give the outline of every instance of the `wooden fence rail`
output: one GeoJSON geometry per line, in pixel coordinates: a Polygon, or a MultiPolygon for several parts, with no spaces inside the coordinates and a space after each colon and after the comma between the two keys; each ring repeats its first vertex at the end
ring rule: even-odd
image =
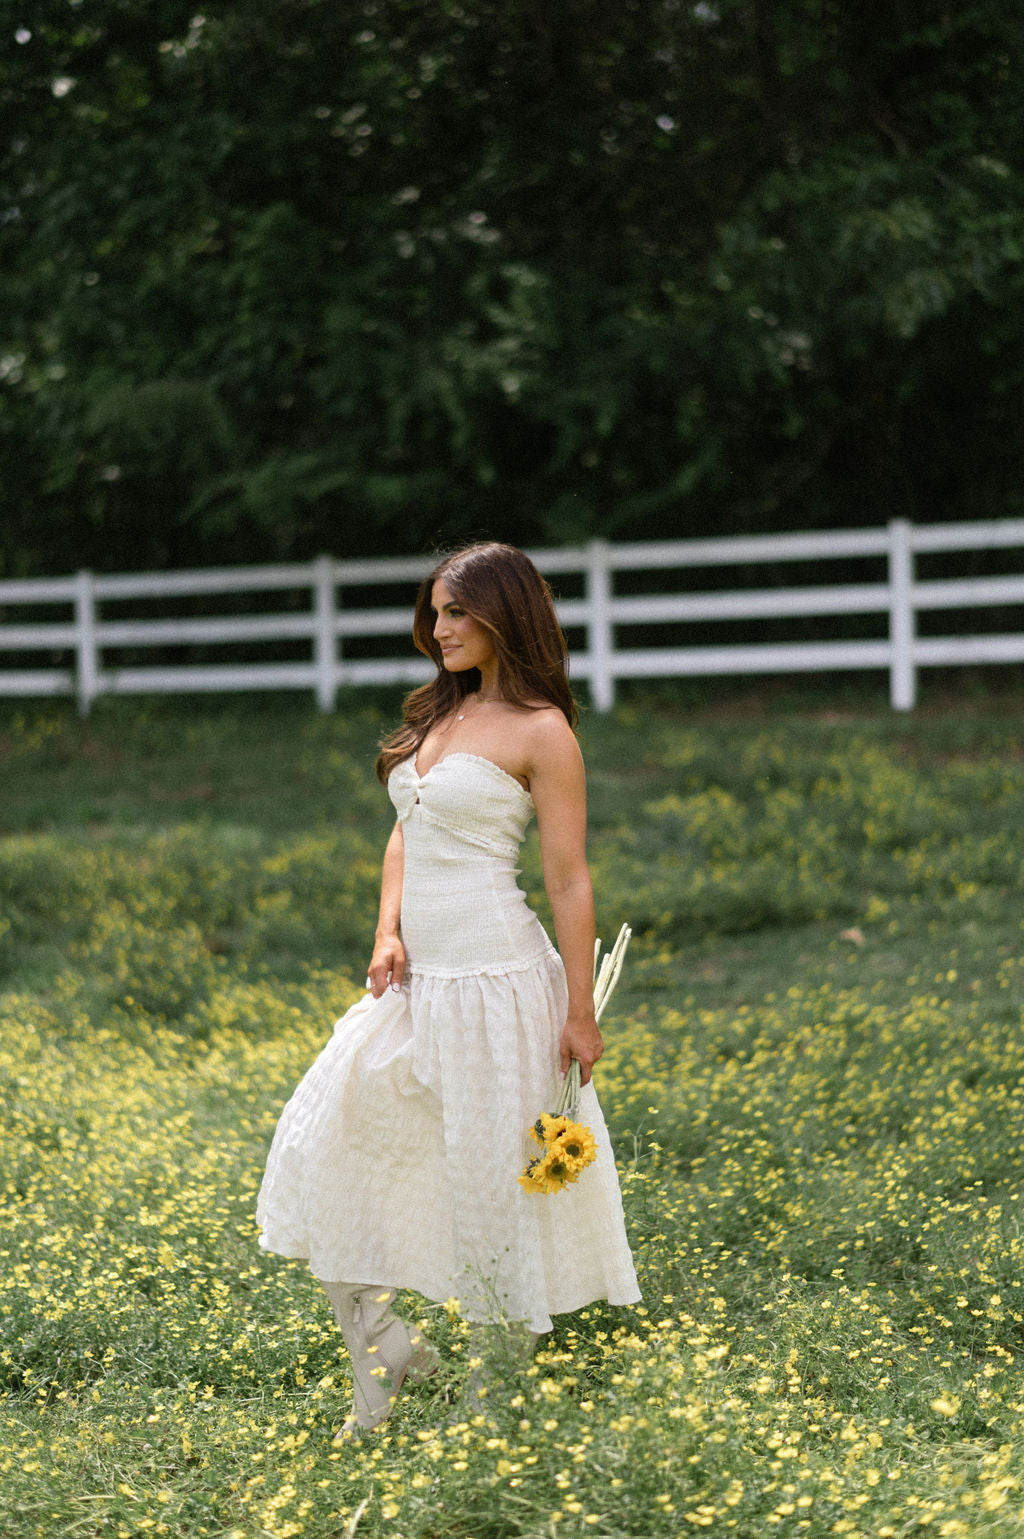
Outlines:
{"type": "MultiPolygon", "coordinates": [[[[699,540],[611,544],[597,539],[582,547],[530,552],[544,574],[581,590],[558,601],[559,618],[570,633],[572,676],[585,679],[598,710],[611,708],[618,679],[886,670],[893,708],[909,711],[915,704],[918,672],[923,667],[1024,662],[1024,520],[921,526],[898,520],[876,529],[699,540]],[[826,618],[835,622],[829,639],[772,639],[694,645],[664,638],[664,629],[740,622],[748,634],[760,622],[815,621],[819,638],[826,618]],[[996,550],[1017,551],[1021,570],[1009,575],[918,578],[917,557],[996,550]],[[874,574],[858,582],[793,583],[790,566],[817,563],[870,564],[874,574]],[[1021,610],[1019,626],[1005,634],[971,629],[966,615],[992,607],[1021,610]],[[761,585],[705,590],[709,569],[732,566],[765,575],[761,585]],[[918,635],[918,618],[930,610],[956,616],[950,635],[918,635]],[[654,587],[673,591],[635,592],[646,571],[661,574],[654,587]],[[625,628],[652,628],[655,638],[623,640],[625,628]],[[863,635],[865,616],[875,616],[876,635],[863,635]],[[843,635],[843,619],[858,619],[843,635]]],[[[332,710],[339,687],[418,682],[430,676],[430,665],[413,651],[409,638],[412,594],[431,562],[425,557],[346,561],[323,556],[309,563],[142,574],[97,575],[86,571],[59,579],[0,580],[0,696],[75,695],[83,714],[103,694],[289,689],[312,689],[321,711],[332,710]],[[242,643],[284,651],[284,656],[238,661],[147,661],[145,649],[213,649],[242,643]],[[232,596],[245,600],[242,613],[196,615],[197,600],[232,596]],[[367,639],[377,650],[399,636],[398,655],[363,655],[367,639]],[[16,606],[46,611],[46,617],[14,622],[16,606]],[[157,615],[123,614],[125,604],[138,611],[149,600],[160,606],[157,615]],[[260,595],[279,594],[278,610],[259,609],[260,595]],[[187,613],[166,613],[173,600],[186,600],[187,613]],[[403,602],[372,603],[382,589],[403,602]]]]}

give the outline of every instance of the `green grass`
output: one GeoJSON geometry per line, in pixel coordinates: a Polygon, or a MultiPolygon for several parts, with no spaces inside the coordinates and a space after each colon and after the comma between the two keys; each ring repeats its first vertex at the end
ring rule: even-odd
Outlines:
{"type": "MultiPolygon", "coordinates": [[[[0,711],[0,1081],[6,1130],[0,1156],[0,1498],[10,1539],[52,1535],[360,1539],[673,1539],[682,1534],[1017,1536],[1024,1504],[1024,1199],[1021,1195],[1024,779],[1019,697],[971,692],[900,719],[851,688],[837,706],[792,689],[702,702],[696,691],[637,692],[610,718],[584,721],[600,928],[609,940],[625,918],[637,932],[609,1017],[599,1083],[617,1151],[645,1303],[638,1311],[594,1307],[561,1322],[529,1371],[513,1371],[487,1415],[456,1419],[468,1344],[459,1314],[407,1297],[444,1352],[441,1379],[403,1398],[387,1430],[355,1453],[330,1446],[347,1400],[346,1364],[325,1304],[304,1267],[258,1253],[251,1209],[267,1142],[282,1101],[362,982],[376,901],[378,863],[390,820],[371,760],[396,702],[353,697],[329,720],[298,702],[102,703],[87,724],[62,705],[0,711]]],[[[528,843],[522,881],[544,913],[537,851],[528,843]]]]}

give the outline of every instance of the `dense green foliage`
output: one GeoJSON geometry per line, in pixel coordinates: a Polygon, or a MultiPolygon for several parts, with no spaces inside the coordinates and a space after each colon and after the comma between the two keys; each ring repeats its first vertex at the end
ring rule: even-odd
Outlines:
{"type": "Polygon", "coordinates": [[[0,573],[420,548],[434,538],[491,533],[530,542],[877,522],[894,513],[923,519],[1017,513],[1022,373],[1017,325],[1024,244],[1024,20],[1000,0],[844,4],[841,0],[563,0],[345,0],[215,0],[198,15],[188,0],[38,0],[15,7],[16,38],[0,78],[0,273],[0,573]]]}
{"type": "MultiPolygon", "coordinates": [[[[1020,699],[901,720],[848,701],[843,709],[660,711],[650,699],[585,725],[601,929],[632,919],[638,930],[604,1026],[608,1049],[596,1072],[622,1172],[627,1221],[646,1302],[634,1310],[595,1306],[559,1320],[529,1369],[511,1367],[485,1413],[459,1406],[469,1347],[458,1309],[405,1296],[443,1352],[440,1378],[403,1397],[386,1429],[355,1449],[331,1448],[350,1390],[334,1321],[304,1266],[258,1252],[252,1210],[264,1152],[283,1099],[361,983],[388,806],[369,768],[384,715],[363,703],[327,720],[296,704],[131,708],[105,700],[85,724],[66,706],[2,712],[0,762],[6,790],[0,851],[0,1237],[0,1460],[5,1536],[201,1539],[673,1539],[700,1530],[741,1539],[1017,1538],[1024,1482],[1024,1246],[1020,1208],[1024,970],[1019,842],[1005,836],[1024,819],[1020,699]]],[[[539,896],[537,849],[529,845],[523,883],[539,896]]]]}

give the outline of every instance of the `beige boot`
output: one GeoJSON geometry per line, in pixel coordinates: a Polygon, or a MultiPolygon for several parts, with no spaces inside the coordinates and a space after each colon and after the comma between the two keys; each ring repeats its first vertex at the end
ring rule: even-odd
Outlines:
{"type": "Polygon", "coordinates": [[[352,1410],[334,1441],[346,1443],[381,1423],[389,1415],[404,1379],[419,1383],[436,1371],[440,1361],[419,1330],[412,1330],[390,1311],[395,1290],[366,1284],[321,1281],[337,1319],[352,1361],[354,1396],[352,1410]]]}

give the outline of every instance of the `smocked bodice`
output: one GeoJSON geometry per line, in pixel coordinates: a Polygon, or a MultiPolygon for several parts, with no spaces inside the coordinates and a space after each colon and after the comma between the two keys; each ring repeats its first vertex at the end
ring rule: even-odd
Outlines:
{"type": "Polygon", "coordinates": [[[387,785],[403,831],[404,861],[401,922],[403,939],[414,971],[457,976],[492,967],[504,971],[529,965],[551,945],[516,883],[518,850],[534,808],[531,796],[517,781],[488,758],[460,752],[446,755],[421,776],[412,757],[395,766],[387,785]]]}
{"type": "Polygon", "coordinates": [[[404,760],[393,771],[388,780],[388,791],[403,826],[415,817],[475,846],[496,850],[516,852],[534,808],[531,796],[513,777],[488,758],[458,751],[441,758],[423,776],[418,773],[415,757],[404,760]]]}

